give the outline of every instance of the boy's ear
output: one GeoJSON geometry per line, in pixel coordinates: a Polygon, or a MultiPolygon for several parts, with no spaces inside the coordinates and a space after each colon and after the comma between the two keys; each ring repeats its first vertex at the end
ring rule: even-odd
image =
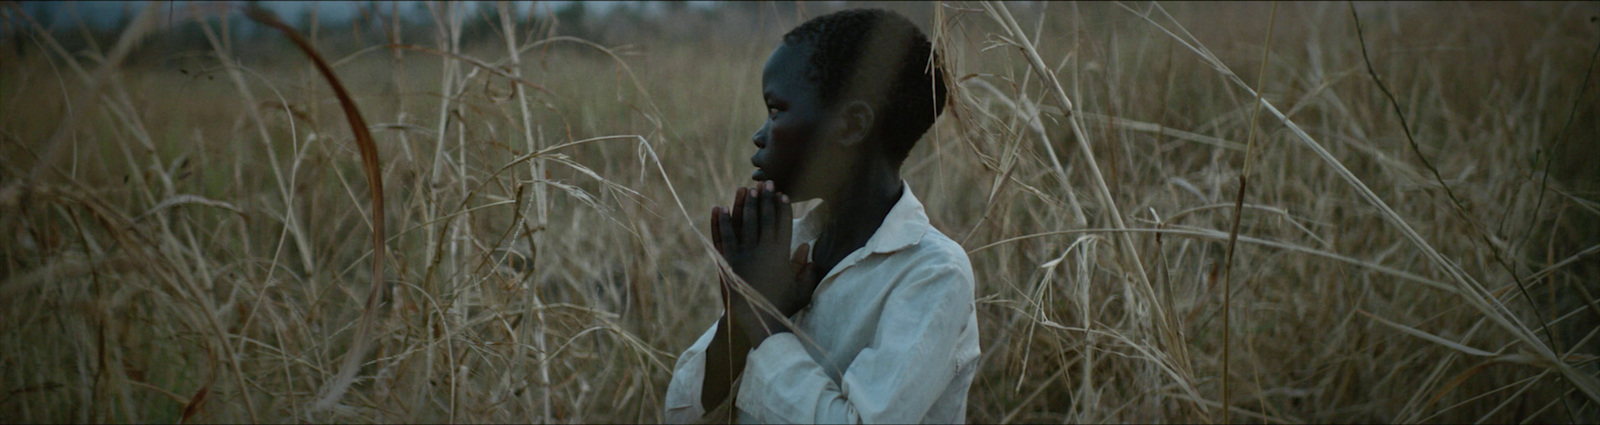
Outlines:
{"type": "Polygon", "coordinates": [[[875,120],[875,111],[868,103],[858,100],[854,100],[843,105],[833,123],[834,140],[846,147],[854,147],[868,138],[875,120]]]}

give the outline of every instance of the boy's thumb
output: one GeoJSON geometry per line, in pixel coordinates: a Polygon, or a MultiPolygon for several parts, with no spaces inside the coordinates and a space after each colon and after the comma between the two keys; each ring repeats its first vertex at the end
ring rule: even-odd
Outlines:
{"type": "Polygon", "coordinates": [[[809,244],[801,244],[795,251],[790,261],[797,265],[804,265],[810,263],[810,249],[809,244]]]}

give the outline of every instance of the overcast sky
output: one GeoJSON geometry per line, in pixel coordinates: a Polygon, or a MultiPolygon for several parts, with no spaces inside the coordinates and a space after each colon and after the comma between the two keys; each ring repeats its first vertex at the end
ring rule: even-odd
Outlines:
{"type": "MultiPolygon", "coordinates": [[[[76,16],[80,16],[91,25],[101,27],[113,25],[126,13],[136,12],[151,2],[141,1],[59,1],[55,2],[23,1],[24,9],[37,18],[42,13],[49,13],[55,26],[75,24],[76,16]]],[[[321,22],[330,23],[345,22],[357,14],[360,5],[376,6],[385,11],[389,10],[395,2],[389,1],[260,1],[260,5],[274,11],[289,23],[297,25],[306,11],[315,7],[321,22]]],[[[624,2],[616,1],[585,1],[580,3],[592,12],[604,13],[624,2]]],[[[420,1],[399,1],[399,8],[405,18],[426,19],[426,17],[408,15],[421,8],[420,1]]],[[[163,1],[155,4],[175,9],[187,8],[194,3],[226,3],[215,1],[163,1]]],[[[552,10],[559,10],[573,1],[544,1],[538,7],[542,10],[548,7],[552,10]]],[[[527,10],[533,1],[512,1],[513,9],[521,13],[527,10]]],[[[713,1],[690,1],[691,6],[710,7],[713,1]]],[[[477,2],[465,2],[467,13],[479,6],[477,2]]]]}

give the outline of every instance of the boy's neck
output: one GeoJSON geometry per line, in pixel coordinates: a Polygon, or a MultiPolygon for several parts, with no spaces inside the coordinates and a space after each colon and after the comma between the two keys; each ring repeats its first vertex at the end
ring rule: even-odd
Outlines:
{"type": "Polygon", "coordinates": [[[832,195],[823,199],[822,236],[818,242],[831,246],[816,247],[835,252],[834,256],[840,258],[866,243],[881,225],[901,196],[903,186],[897,165],[881,161],[858,169],[862,171],[832,195]]]}

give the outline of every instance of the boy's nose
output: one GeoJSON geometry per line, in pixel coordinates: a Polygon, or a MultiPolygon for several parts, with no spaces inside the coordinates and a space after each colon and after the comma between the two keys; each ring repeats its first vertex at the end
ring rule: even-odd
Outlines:
{"type": "Polygon", "coordinates": [[[759,148],[765,148],[766,143],[764,137],[762,137],[762,131],[759,130],[752,135],[752,142],[759,148]]]}

